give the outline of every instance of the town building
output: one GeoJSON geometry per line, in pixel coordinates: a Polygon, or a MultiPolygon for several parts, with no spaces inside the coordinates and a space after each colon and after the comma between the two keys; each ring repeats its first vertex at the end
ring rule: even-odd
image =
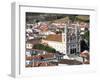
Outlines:
{"type": "Polygon", "coordinates": [[[50,66],[54,65],[52,66],[57,65],[58,61],[62,59],[63,59],[64,54],[63,56],[63,54],[58,52],[56,53],[50,53],[43,50],[31,49],[26,49],[26,67],[33,67],[46,66],[50,66]],[[56,64],[55,65],[55,63],[56,63],[56,64]]]}
{"type": "Polygon", "coordinates": [[[73,54],[79,54],[80,52],[80,28],[79,24],[70,24],[69,26],[68,24],[67,31],[67,53],[68,55],[73,54]]]}

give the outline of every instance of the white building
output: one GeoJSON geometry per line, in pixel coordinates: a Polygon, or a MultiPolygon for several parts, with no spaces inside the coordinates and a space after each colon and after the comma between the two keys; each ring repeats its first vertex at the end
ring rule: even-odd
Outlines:
{"type": "Polygon", "coordinates": [[[26,48],[28,49],[32,49],[33,45],[32,43],[26,43],[26,48]]]}
{"type": "Polygon", "coordinates": [[[43,32],[42,31],[38,34],[45,35],[46,35],[46,36],[51,34],[55,34],[55,33],[51,31],[47,31],[43,32]]]}
{"type": "Polygon", "coordinates": [[[27,57],[31,57],[31,51],[30,50],[26,50],[26,55],[27,57]]]}
{"type": "Polygon", "coordinates": [[[28,28],[29,29],[26,29],[27,34],[28,33],[32,33],[33,32],[32,29],[28,28]]]}

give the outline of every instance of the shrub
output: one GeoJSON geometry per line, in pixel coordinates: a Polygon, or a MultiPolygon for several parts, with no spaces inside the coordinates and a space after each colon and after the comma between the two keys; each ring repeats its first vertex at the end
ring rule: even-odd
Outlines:
{"type": "Polygon", "coordinates": [[[33,46],[33,50],[34,49],[44,50],[48,52],[55,53],[57,51],[55,49],[49,46],[46,46],[42,44],[37,44],[33,46]]]}

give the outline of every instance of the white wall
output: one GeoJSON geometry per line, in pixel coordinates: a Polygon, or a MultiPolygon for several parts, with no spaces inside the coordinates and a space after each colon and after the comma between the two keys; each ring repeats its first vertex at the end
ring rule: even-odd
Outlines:
{"type": "Polygon", "coordinates": [[[51,41],[47,41],[48,45],[52,47],[58,51],[65,54],[67,53],[65,52],[66,50],[66,45],[65,44],[61,42],[51,41]]]}
{"type": "Polygon", "coordinates": [[[49,7],[49,5],[55,5],[53,6],[60,5],[64,6],[69,5],[84,6],[91,7],[89,6],[93,6],[97,7],[98,11],[97,18],[98,22],[97,25],[99,26],[94,26],[92,27],[96,27],[97,31],[97,35],[95,36],[98,36],[95,42],[96,45],[97,43],[97,47],[95,48],[95,52],[94,54],[98,55],[98,61],[96,62],[99,62],[98,64],[98,68],[95,70],[98,70],[97,73],[91,73],[74,74],[74,73],[57,76],[47,76],[49,75],[43,76],[43,75],[31,77],[32,78],[22,78],[17,80],[22,80],[48,80],[98,80],[100,79],[99,74],[100,74],[100,54],[99,50],[100,46],[98,45],[100,42],[100,35],[99,37],[100,31],[99,32],[100,28],[100,14],[99,16],[100,12],[100,0],[1,0],[0,3],[0,11],[1,9],[0,14],[0,64],[1,62],[0,67],[0,80],[15,80],[9,76],[11,68],[10,70],[11,61],[10,63],[11,59],[11,38],[10,40],[11,36],[11,2],[14,1],[21,1],[28,2],[26,1],[33,2],[34,4],[38,3],[39,5],[44,4],[46,3],[49,7]]]}

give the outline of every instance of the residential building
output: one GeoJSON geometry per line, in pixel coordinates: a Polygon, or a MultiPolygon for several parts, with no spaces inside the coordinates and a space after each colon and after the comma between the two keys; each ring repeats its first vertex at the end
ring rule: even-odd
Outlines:
{"type": "Polygon", "coordinates": [[[42,66],[46,66],[50,65],[48,66],[55,65],[57,65],[53,63],[58,62],[58,60],[62,59],[64,55],[58,52],[56,53],[49,53],[43,50],[31,49],[26,49],[26,66],[29,67],[37,67],[42,66]]]}

